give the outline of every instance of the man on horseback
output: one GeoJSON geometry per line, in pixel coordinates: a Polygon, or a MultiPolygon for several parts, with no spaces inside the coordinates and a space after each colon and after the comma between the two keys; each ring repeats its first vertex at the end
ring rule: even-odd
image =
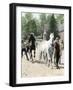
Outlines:
{"type": "Polygon", "coordinates": [[[28,41],[30,45],[30,58],[32,58],[32,50],[34,50],[34,58],[35,56],[35,43],[36,39],[35,38],[34,33],[31,33],[29,39],[29,41],[28,41]]]}

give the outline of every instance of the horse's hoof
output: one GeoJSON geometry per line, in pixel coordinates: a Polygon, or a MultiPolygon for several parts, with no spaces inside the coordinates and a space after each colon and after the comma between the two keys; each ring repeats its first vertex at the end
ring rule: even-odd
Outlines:
{"type": "Polygon", "coordinates": [[[26,60],[29,61],[29,59],[26,60]]]}
{"type": "Polygon", "coordinates": [[[56,67],[56,69],[60,69],[60,67],[56,67]]]}
{"type": "Polygon", "coordinates": [[[50,68],[53,69],[53,66],[50,68]]]}
{"type": "Polygon", "coordinates": [[[48,64],[48,67],[50,67],[50,64],[48,64]]]}
{"type": "Polygon", "coordinates": [[[34,61],[31,62],[34,63],[34,61]]]}

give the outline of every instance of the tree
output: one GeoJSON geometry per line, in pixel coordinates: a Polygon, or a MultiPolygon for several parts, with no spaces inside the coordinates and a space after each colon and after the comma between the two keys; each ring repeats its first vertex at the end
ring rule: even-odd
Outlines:
{"type": "Polygon", "coordinates": [[[64,22],[64,14],[59,14],[59,16],[58,14],[56,18],[59,23],[60,21],[60,24],[63,24],[64,22]]]}
{"type": "Polygon", "coordinates": [[[35,18],[35,20],[37,28],[37,36],[41,35],[41,25],[40,20],[35,18]]]}
{"type": "Polygon", "coordinates": [[[23,37],[21,38],[24,38],[25,41],[27,39],[29,34],[32,33],[34,33],[36,37],[37,33],[37,27],[35,19],[33,17],[32,13],[25,13],[24,16],[21,17],[21,22],[22,32],[23,36],[22,34],[23,37]]]}
{"type": "Polygon", "coordinates": [[[36,23],[34,19],[30,20],[27,24],[28,26],[27,27],[29,31],[29,33],[34,33],[35,37],[37,34],[37,27],[36,23]]]}
{"type": "Polygon", "coordinates": [[[26,40],[29,32],[29,23],[28,23],[32,18],[32,13],[23,13],[25,14],[21,15],[21,38],[25,40],[26,40]]]}
{"type": "Polygon", "coordinates": [[[26,24],[26,20],[24,16],[21,16],[21,28],[22,32],[24,32],[25,24],[26,24]]]}
{"type": "Polygon", "coordinates": [[[31,12],[29,12],[25,14],[25,18],[27,22],[33,19],[33,16],[31,12]]]}
{"type": "Polygon", "coordinates": [[[50,33],[49,26],[51,25],[49,25],[51,17],[50,13],[47,17],[47,27],[48,29],[46,34],[46,38],[48,41],[50,33]]]}
{"type": "Polygon", "coordinates": [[[58,31],[57,22],[53,13],[50,18],[48,31],[47,32],[47,38],[49,38],[50,33],[54,33],[54,35],[55,39],[58,35],[58,31]]]}
{"type": "Polygon", "coordinates": [[[46,23],[46,15],[47,14],[44,13],[40,14],[40,18],[41,28],[42,39],[43,38],[44,26],[46,23]]]}

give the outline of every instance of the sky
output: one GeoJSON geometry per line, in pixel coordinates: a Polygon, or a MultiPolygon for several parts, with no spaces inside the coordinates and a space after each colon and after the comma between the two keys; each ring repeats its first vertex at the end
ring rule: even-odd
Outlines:
{"type": "MultiPolygon", "coordinates": [[[[33,14],[33,18],[35,18],[39,19],[39,17],[41,13],[31,13],[33,14]]],[[[22,12],[22,16],[26,16],[24,15],[28,12],[22,12]]],[[[46,13],[46,16],[51,15],[51,13],[46,13]]],[[[61,14],[54,14],[55,16],[55,18],[59,15],[61,14]]]]}
{"type": "MultiPolygon", "coordinates": [[[[41,13],[31,13],[33,14],[33,18],[35,18],[39,19],[39,17],[41,13]]],[[[26,13],[24,12],[22,12],[22,16],[25,16],[26,13]]],[[[50,13],[47,14],[46,12],[46,16],[51,15],[50,13]]]]}

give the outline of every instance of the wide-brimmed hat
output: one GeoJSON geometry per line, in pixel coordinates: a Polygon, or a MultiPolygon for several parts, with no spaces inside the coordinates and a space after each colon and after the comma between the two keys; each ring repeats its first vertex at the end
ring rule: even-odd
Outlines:
{"type": "Polygon", "coordinates": [[[56,37],[56,40],[59,40],[59,37],[56,37]]]}

